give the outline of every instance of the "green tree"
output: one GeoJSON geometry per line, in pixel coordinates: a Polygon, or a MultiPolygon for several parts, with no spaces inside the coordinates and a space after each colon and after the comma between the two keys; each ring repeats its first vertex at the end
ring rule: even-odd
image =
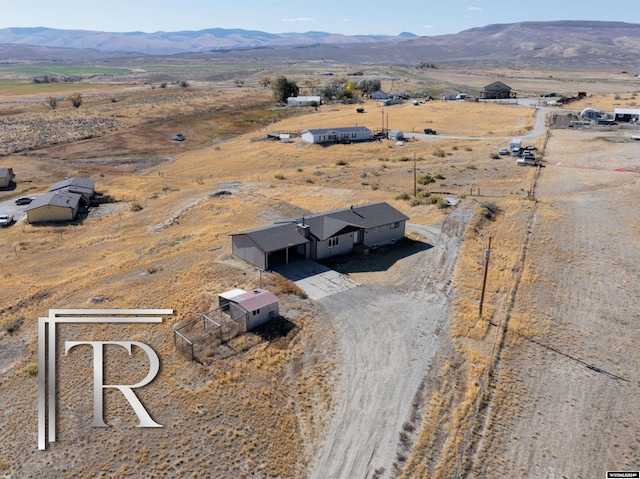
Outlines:
{"type": "Polygon", "coordinates": [[[281,101],[283,102],[287,100],[287,98],[297,96],[299,92],[299,87],[298,87],[295,79],[289,80],[283,76],[279,76],[272,85],[273,95],[276,101],[281,101]]]}
{"type": "Polygon", "coordinates": [[[244,79],[236,78],[234,80],[235,85],[240,88],[244,86],[245,82],[245,80],[244,79]]]}
{"type": "Polygon", "coordinates": [[[81,93],[77,92],[73,92],[67,96],[67,98],[75,108],[79,108],[81,105],[83,100],[82,95],[81,93]]]}

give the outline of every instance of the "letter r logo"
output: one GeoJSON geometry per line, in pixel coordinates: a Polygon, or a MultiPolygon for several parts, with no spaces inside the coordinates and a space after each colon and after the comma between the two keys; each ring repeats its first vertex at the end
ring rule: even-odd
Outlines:
{"type": "Polygon", "coordinates": [[[143,343],[135,341],[65,341],[65,356],[74,347],[78,345],[91,345],[93,350],[94,384],[94,416],[92,424],[93,427],[108,427],[103,418],[103,389],[110,388],[118,389],[125,397],[134,410],[140,421],[137,427],[163,427],[152,419],[136,395],[133,390],[149,383],[155,378],[159,370],[159,358],[153,349],[147,345],[143,343]],[[135,345],[143,349],[149,358],[150,368],[146,377],[138,383],[133,385],[103,385],[103,345],[107,344],[120,345],[126,349],[131,356],[131,346],[135,345]]]}

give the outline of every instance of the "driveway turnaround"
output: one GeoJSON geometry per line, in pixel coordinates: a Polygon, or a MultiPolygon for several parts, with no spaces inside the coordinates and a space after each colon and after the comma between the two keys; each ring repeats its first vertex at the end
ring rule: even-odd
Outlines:
{"type": "Polygon", "coordinates": [[[311,260],[299,261],[282,266],[275,269],[280,274],[291,280],[305,292],[310,299],[317,300],[361,285],[354,281],[347,276],[311,260]]]}

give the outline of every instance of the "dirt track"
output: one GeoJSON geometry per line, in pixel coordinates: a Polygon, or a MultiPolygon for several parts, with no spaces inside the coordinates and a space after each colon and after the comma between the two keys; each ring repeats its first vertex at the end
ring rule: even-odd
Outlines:
{"type": "Polygon", "coordinates": [[[536,333],[520,336],[511,330],[499,364],[490,410],[482,432],[483,438],[474,458],[473,472],[468,477],[481,478],[499,475],[525,477],[584,478],[605,477],[605,471],[640,471],[638,431],[640,427],[638,408],[640,350],[636,344],[640,305],[640,204],[637,197],[639,175],[612,171],[618,168],[633,168],[638,165],[637,144],[606,142],[603,137],[621,137],[622,133],[562,131],[553,133],[546,156],[550,165],[541,171],[537,192],[539,204],[527,255],[527,264],[511,316],[524,315],[536,333]]]}
{"type": "Polygon", "coordinates": [[[320,300],[332,319],[341,350],[342,359],[338,366],[340,377],[337,386],[340,394],[325,442],[316,455],[310,478],[326,479],[331,478],[371,477],[378,471],[391,472],[400,433],[404,422],[410,419],[415,394],[429,369],[432,358],[437,350],[442,329],[447,327],[449,302],[451,295],[449,285],[461,239],[473,210],[468,203],[451,212],[443,230],[416,225],[407,226],[407,232],[415,231],[433,248],[425,249],[400,260],[388,271],[382,271],[384,284],[364,284],[359,287],[320,300]]]}

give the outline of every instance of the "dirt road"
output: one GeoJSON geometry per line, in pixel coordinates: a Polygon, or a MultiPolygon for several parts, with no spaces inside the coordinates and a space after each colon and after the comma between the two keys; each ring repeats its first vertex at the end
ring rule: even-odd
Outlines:
{"type": "MultiPolygon", "coordinates": [[[[378,273],[384,277],[382,283],[368,284],[325,298],[320,301],[333,320],[340,346],[342,359],[338,366],[338,399],[330,429],[323,444],[317,452],[309,478],[316,479],[370,477],[377,471],[386,471],[381,477],[387,477],[391,471],[402,425],[411,415],[413,398],[429,368],[431,360],[437,349],[441,328],[446,327],[450,290],[449,285],[462,235],[472,212],[471,206],[462,204],[448,216],[444,229],[430,228],[417,225],[407,225],[407,232],[416,231],[426,243],[433,246],[401,259],[388,270],[378,273]]],[[[359,283],[368,277],[364,274],[357,277],[359,283]]]]}
{"type": "Polygon", "coordinates": [[[527,264],[512,315],[524,315],[537,333],[523,335],[518,341],[514,332],[500,360],[490,413],[485,423],[482,440],[475,456],[472,477],[479,478],[500,476],[574,478],[604,478],[606,471],[639,471],[640,394],[640,350],[637,346],[637,324],[640,318],[640,203],[637,196],[640,174],[612,171],[618,168],[634,168],[638,164],[637,147],[618,133],[554,131],[545,157],[554,165],[542,170],[538,184],[537,195],[540,201],[527,256],[527,264]],[[572,168],[561,166],[566,161],[572,168]]]}

